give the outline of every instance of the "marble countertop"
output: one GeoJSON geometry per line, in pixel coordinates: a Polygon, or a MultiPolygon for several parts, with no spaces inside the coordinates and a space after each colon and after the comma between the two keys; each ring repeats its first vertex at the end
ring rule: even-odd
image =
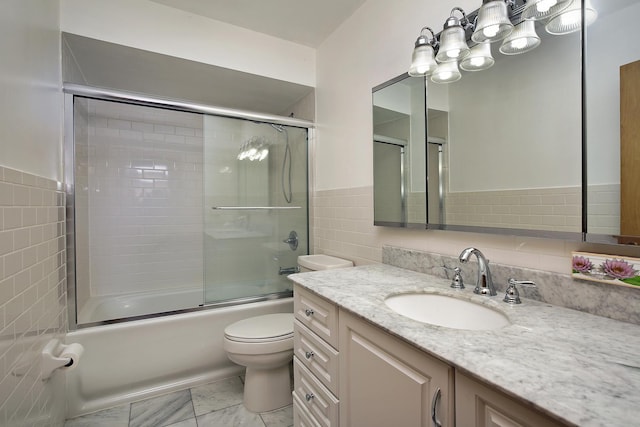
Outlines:
{"type": "Polygon", "coordinates": [[[502,295],[487,297],[473,294],[473,284],[462,290],[451,289],[449,280],[383,264],[296,274],[288,277],[310,291],[361,317],[430,354],[506,393],[535,406],[540,410],[566,423],[581,426],[637,426],[640,418],[640,326],[522,298],[523,304],[512,306],[502,302],[502,295]],[[490,306],[506,314],[513,324],[500,330],[478,331],[458,330],[421,323],[395,313],[384,304],[384,299],[392,294],[418,291],[452,295],[490,306]]]}

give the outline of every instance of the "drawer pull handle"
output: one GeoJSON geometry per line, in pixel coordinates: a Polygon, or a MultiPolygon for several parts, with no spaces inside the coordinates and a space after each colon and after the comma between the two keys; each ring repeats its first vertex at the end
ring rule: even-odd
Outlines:
{"type": "Polygon", "coordinates": [[[313,398],[314,400],[315,395],[312,393],[307,393],[305,396],[306,401],[308,402],[312,400],[313,398]]]}
{"type": "Polygon", "coordinates": [[[310,309],[305,309],[305,313],[307,317],[311,317],[314,313],[314,310],[310,309]]]}
{"type": "Polygon", "coordinates": [[[316,354],[312,351],[307,351],[305,354],[306,359],[310,359],[316,354]]]}

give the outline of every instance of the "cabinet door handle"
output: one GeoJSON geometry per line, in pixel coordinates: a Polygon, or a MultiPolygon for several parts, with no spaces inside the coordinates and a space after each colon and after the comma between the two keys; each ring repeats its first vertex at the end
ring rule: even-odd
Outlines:
{"type": "Polygon", "coordinates": [[[434,394],[432,401],[431,408],[431,416],[433,423],[434,427],[442,427],[442,423],[438,420],[437,415],[437,406],[441,396],[441,390],[439,387],[434,394]]]}
{"type": "Polygon", "coordinates": [[[306,359],[310,359],[316,354],[312,351],[307,351],[305,354],[306,359]]]}
{"type": "Polygon", "coordinates": [[[312,309],[305,309],[305,313],[307,317],[309,317],[313,315],[314,314],[314,310],[312,309]]]}
{"type": "Polygon", "coordinates": [[[312,400],[315,396],[313,393],[307,393],[305,396],[306,401],[308,402],[312,400]]]}

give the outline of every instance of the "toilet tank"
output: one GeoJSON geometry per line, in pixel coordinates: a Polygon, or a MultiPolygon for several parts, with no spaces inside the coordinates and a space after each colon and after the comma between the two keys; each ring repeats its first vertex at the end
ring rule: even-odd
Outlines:
{"type": "Polygon", "coordinates": [[[340,268],[353,267],[353,262],[351,261],[331,256],[320,254],[315,255],[304,255],[298,257],[298,264],[300,272],[305,272],[323,270],[340,268]]]}

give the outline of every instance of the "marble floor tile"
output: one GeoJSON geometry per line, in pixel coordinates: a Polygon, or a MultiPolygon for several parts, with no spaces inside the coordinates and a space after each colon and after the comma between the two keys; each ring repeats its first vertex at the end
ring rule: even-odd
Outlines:
{"type": "Polygon", "coordinates": [[[130,404],[126,404],[91,414],[70,419],[65,422],[64,427],[129,427],[130,408],[130,404]]]}
{"type": "Polygon", "coordinates": [[[196,418],[192,418],[187,420],[186,420],[165,426],[166,427],[198,427],[197,424],[196,418]]]}
{"type": "Polygon", "coordinates": [[[161,427],[169,425],[195,417],[190,390],[184,390],[130,404],[131,405],[131,411],[129,427],[161,427]]]}
{"type": "Polygon", "coordinates": [[[239,376],[222,380],[196,387],[191,388],[193,404],[196,416],[202,415],[210,412],[215,411],[242,403],[243,399],[243,385],[239,376]]]}
{"type": "Polygon", "coordinates": [[[293,404],[288,406],[274,411],[262,413],[260,415],[266,427],[288,427],[293,426],[293,404]]]}
{"type": "Polygon", "coordinates": [[[197,418],[198,427],[266,427],[260,416],[260,415],[247,411],[242,404],[230,407],[202,415],[197,418]]]}

